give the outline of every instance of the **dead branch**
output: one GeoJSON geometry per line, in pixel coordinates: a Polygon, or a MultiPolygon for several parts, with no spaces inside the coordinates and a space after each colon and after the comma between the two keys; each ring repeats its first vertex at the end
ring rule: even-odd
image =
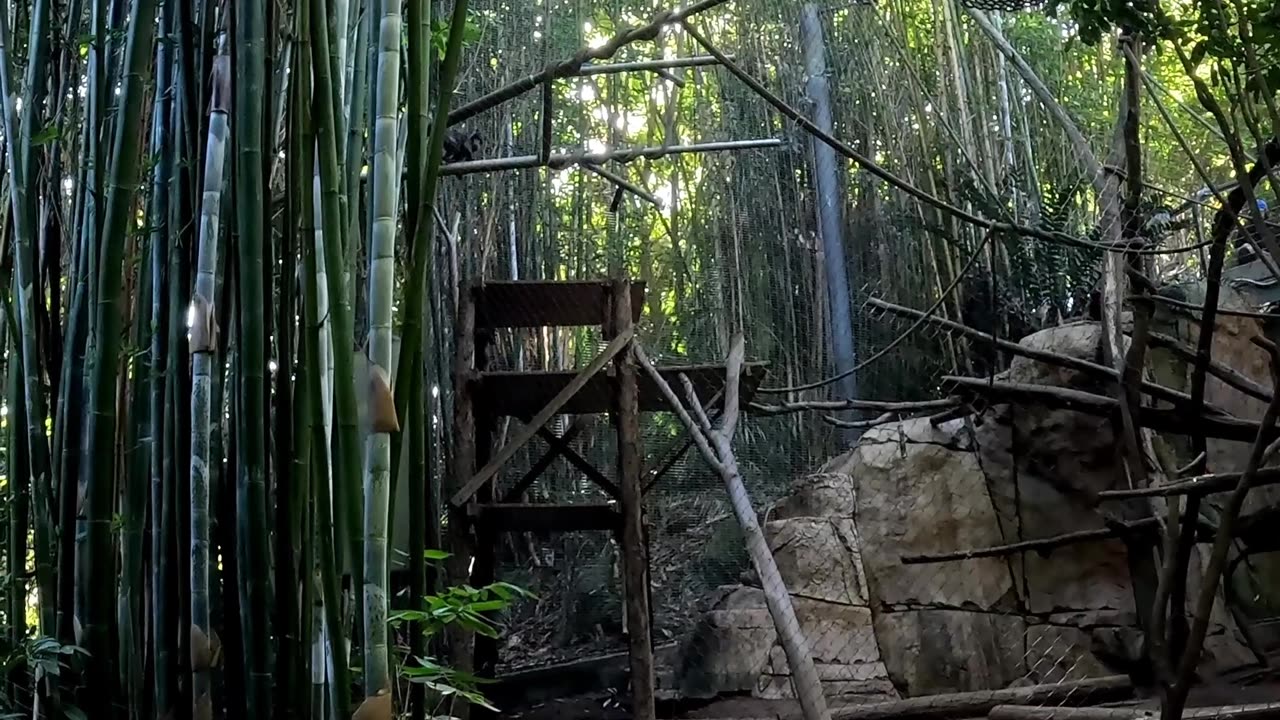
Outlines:
{"type": "Polygon", "coordinates": [[[932,695],[896,701],[850,705],[833,712],[833,720],[942,720],[949,718],[980,717],[999,705],[1014,705],[1073,706],[1126,700],[1133,696],[1133,688],[1128,676],[1119,675],[1075,681],[1069,681],[1022,688],[932,695]]]}
{"type": "MultiPolygon", "coordinates": [[[[1082,391],[1050,386],[1006,382],[980,378],[945,376],[942,381],[975,396],[995,398],[1006,401],[1035,403],[1072,410],[1110,419],[1119,409],[1116,399],[1082,391]]],[[[1183,410],[1172,410],[1144,407],[1139,410],[1139,426],[1162,432],[1187,435],[1193,432],[1203,432],[1209,437],[1248,443],[1258,435],[1260,424],[1231,416],[1190,414],[1183,410]]],[[[1269,429],[1266,433],[1268,438],[1274,437],[1275,432],[1269,429]]]]}
{"type": "MultiPolygon", "coordinates": [[[[1100,707],[1078,708],[1011,706],[1003,705],[993,708],[987,715],[988,720],[1151,720],[1157,717],[1157,711],[1137,708],[1108,708],[1100,707]]],[[[1189,709],[1181,715],[1185,720],[1280,720],[1280,703],[1200,707],[1189,709]]]]}
{"type": "Polygon", "coordinates": [[[748,404],[748,409],[754,413],[764,415],[778,415],[809,411],[838,411],[847,410],[876,411],[888,413],[903,413],[930,410],[938,410],[951,408],[961,404],[957,398],[910,402],[896,402],[861,400],[805,401],[797,401],[768,405],[753,402],[748,404]]]}
{"type": "MultiPolygon", "coordinates": [[[[1251,397],[1267,402],[1271,400],[1272,394],[1270,390],[1239,372],[1218,362],[1211,360],[1207,368],[1209,373],[1227,385],[1251,397]]],[[[1175,338],[1161,333],[1151,332],[1148,337],[1152,345],[1172,352],[1185,362],[1194,363],[1196,359],[1196,350],[1175,338]]]]}
{"type": "Polygon", "coordinates": [[[1034,551],[1046,556],[1053,550],[1077,544],[1107,540],[1158,528],[1158,521],[1154,518],[1144,518],[1139,520],[1122,523],[1114,526],[1090,530],[1076,531],[1046,538],[994,546],[961,550],[947,553],[922,554],[901,556],[900,562],[905,565],[928,564],[959,561],[978,558],[1001,557],[1026,552],[1034,551]]]}
{"type": "MultiPolygon", "coordinates": [[[[740,406],[739,386],[745,351],[741,333],[734,336],[727,364],[724,410],[719,428],[711,428],[709,419],[696,394],[690,391],[688,399],[702,425],[698,425],[679,401],[675,392],[648,358],[639,343],[633,343],[631,352],[680,418],[707,462],[717,471],[725,485],[735,517],[744,535],[748,552],[763,589],[767,605],[781,641],[806,720],[832,720],[809,645],[802,631],[789,594],[763,532],[740,473],[732,447],[740,406]]],[[[681,379],[688,389],[692,385],[683,375],[681,379]]]]}
{"type": "MultiPolygon", "coordinates": [[[[868,305],[897,315],[921,319],[946,330],[960,334],[968,338],[990,344],[1006,352],[1048,364],[1082,372],[1115,381],[1120,378],[1120,371],[1093,362],[1048,351],[1027,347],[1018,343],[1005,340],[954,321],[935,316],[928,316],[917,310],[872,298],[867,301],[868,305]]],[[[1153,397],[1165,400],[1178,405],[1189,402],[1192,398],[1184,393],[1143,379],[1141,389],[1153,397]]],[[[1225,410],[1209,407],[1215,412],[1226,414],[1225,410]]]]}
{"type": "MultiPolygon", "coordinates": [[[[1145,488],[1124,489],[1099,492],[1098,499],[1106,501],[1115,501],[1146,497],[1202,496],[1229,491],[1238,486],[1242,472],[1205,475],[1183,481],[1166,483],[1145,488]]],[[[1255,488],[1280,484],[1280,468],[1257,469],[1251,487],[1255,488]]]]}
{"type": "MultiPolygon", "coordinates": [[[[1209,318],[1206,310],[1208,303],[1207,299],[1205,305],[1198,305],[1163,296],[1156,296],[1152,299],[1162,304],[1201,314],[1203,318],[1209,318]]],[[[1266,320],[1276,319],[1278,315],[1262,312],[1216,308],[1213,314],[1227,316],[1266,320]]],[[[1207,322],[1207,319],[1201,321],[1207,322]]]]}
{"type": "Polygon", "coordinates": [[[871,420],[853,421],[843,420],[830,415],[821,415],[820,420],[829,425],[843,429],[866,429],[874,427],[894,421],[899,416],[894,413],[885,413],[871,420]]]}
{"type": "Polygon", "coordinates": [[[589,47],[581,49],[570,58],[547,66],[539,72],[529,75],[455,109],[449,113],[448,125],[453,126],[515,98],[545,83],[580,74],[590,61],[606,60],[614,56],[621,48],[634,42],[655,40],[664,27],[723,4],[728,0],[703,0],[686,8],[657,13],[648,24],[623,31],[599,47],[589,47]]]}
{"type": "MultiPolygon", "coordinates": [[[[1245,469],[1241,474],[1236,487],[1220,513],[1212,551],[1208,564],[1203,574],[1190,630],[1173,687],[1169,691],[1164,708],[1166,714],[1172,709],[1180,715],[1199,661],[1208,627],[1211,612],[1232,543],[1234,528],[1256,475],[1268,441],[1267,434],[1274,428],[1280,412],[1280,392],[1269,405],[1254,443],[1245,469]]],[[[1270,354],[1273,384],[1280,387],[1280,347],[1258,336],[1253,341],[1270,354]]]]}

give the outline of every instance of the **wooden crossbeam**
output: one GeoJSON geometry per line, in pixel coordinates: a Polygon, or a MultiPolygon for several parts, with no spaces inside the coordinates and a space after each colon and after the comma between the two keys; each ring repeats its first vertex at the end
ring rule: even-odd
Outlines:
{"type": "Polygon", "coordinates": [[[470,500],[483,485],[495,476],[520,448],[527,444],[548,421],[585,386],[588,382],[629,344],[633,336],[633,329],[627,328],[618,334],[596,358],[576,376],[526,425],[474,476],[451,499],[451,505],[461,507],[470,500]]]}

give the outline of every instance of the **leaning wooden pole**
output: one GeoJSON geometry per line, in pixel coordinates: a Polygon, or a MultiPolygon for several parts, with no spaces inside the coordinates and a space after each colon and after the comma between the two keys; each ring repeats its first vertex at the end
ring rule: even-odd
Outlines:
{"type": "MultiPolygon", "coordinates": [[[[647,550],[644,536],[643,497],[641,478],[638,383],[635,360],[631,353],[618,353],[614,362],[617,385],[618,481],[621,486],[623,519],[622,542],[627,631],[629,636],[633,717],[637,720],[650,720],[656,717],[654,663],[651,641],[647,550]]],[[[632,328],[632,317],[630,283],[617,279],[612,285],[611,302],[611,334],[623,332],[632,328]]]]}
{"type": "Polygon", "coordinates": [[[700,452],[725,483],[734,513],[746,541],[747,550],[763,587],[767,606],[773,619],[791,671],[795,691],[806,720],[832,720],[809,646],[798,621],[791,599],[757,518],[732,450],[732,444],[740,409],[739,381],[745,353],[743,337],[739,333],[734,338],[728,361],[723,419],[718,429],[712,427],[706,413],[685,377],[687,399],[700,421],[696,423],[638,343],[633,343],[633,353],[636,360],[650,377],[688,430],[700,452]]]}

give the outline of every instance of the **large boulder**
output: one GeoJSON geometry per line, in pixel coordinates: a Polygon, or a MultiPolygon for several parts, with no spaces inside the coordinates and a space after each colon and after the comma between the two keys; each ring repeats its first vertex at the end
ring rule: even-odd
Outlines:
{"type": "MultiPolygon", "coordinates": [[[[938,424],[920,417],[870,428],[853,448],[794,484],[792,492],[765,514],[766,533],[828,693],[853,699],[913,696],[1079,679],[1123,671],[1114,661],[1140,645],[1128,554],[1121,540],[1100,540],[996,557],[904,562],[903,557],[948,554],[1106,527],[1096,496],[1125,482],[1112,423],[1094,416],[1032,404],[1003,404],[982,414],[938,424]]],[[[694,673],[704,692],[747,691],[767,698],[790,694],[790,678],[760,589],[733,588],[704,616],[685,651],[686,666],[706,665],[710,670],[694,673]]],[[[1099,325],[1079,323],[1042,331],[1023,340],[1025,346],[1098,362],[1099,325]]],[[[1092,375],[1018,357],[1003,379],[1110,394],[1109,384],[1092,375]]],[[[1221,601],[1212,619],[1205,661],[1220,671],[1254,661],[1221,601]]],[[[1233,357],[1243,332],[1223,334],[1223,357],[1233,357]]],[[[1250,406],[1219,391],[1216,403],[1245,412],[1250,406]]],[[[1149,506],[1115,506],[1117,513],[1149,512],[1149,506]]],[[[1198,552],[1192,579],[1196,581],[1204,553],[1198,552]]]]}

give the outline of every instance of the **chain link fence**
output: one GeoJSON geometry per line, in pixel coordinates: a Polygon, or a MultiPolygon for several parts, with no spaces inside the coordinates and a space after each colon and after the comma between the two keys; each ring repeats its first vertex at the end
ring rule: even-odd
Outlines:
{"type": "MultiPolygon", "coordinates": [[[[747,0],[691,20],[742,68],[807,117],[815,112],[804,44],[823,42],[833,134],[903,182],[968,213],[1087,239],[1083,249],[982,231],[858,168],[838,172],[834,207],[822,208],[814,142],[678,31],[627,48],[613,62],[672,61],[660,70],[583,73],[468,121],[488,142],[482,157],[592,153],[592,160],[538,171],[461,175],[447,186],[444,262],[454,281],[583,281],[625,276],[644,282],[635,339],[658,366],[721,379],[734,332],[745,334],[747,360],[766,363],[767,374],[752,383],[733,444],[734,459],[769,551],[764,568],[718,474],[671,412],[644,412],[639,428],[650,607],[660,717],[800,717],[818,701],[835,717],[979,717],[997,706],[1050,709],[1099,705],[1156,708],[1159,702],[1134,695],[1146,652],[1139,626],[1147,599],[1135,584],[1151,539],[1117,531],[1115,522],[1154,517],[1147,501],[1099,505],[1098,493],[1124,487],[1121,441],[1109,417],[1009,392],[1016,385],[1112,396],[1109,380],[1078,365],[1097,362],[1103,337],[1088,305],[1103,273],[1098,199],[1066,133],[959,6],[943,2],[926,18],[862,2],[812,6],[747,0]],[[1037,361],[956,329],[957,322],[984,334],[1078,361],[1073,368],[1037,361]],[[829,284],[841,274],[850,286],[847,319],[832,311],[829,284]],[[611,152],[633,147],[668,148],[625,163],[609,162],[611,152]],[[846,259],[839,274],[828,268],[833,228],[846,259]],[[825,34],[816,40],[800,30],[814,16],[825,34]],[[843,323],[854,342],[844,350],[832,327],[843,323]],[[853,365],[852,383],[827,381],[853,365]]],[[[508,613],[496,651],[500,694],[518,717],[630,717],[626,564],[615,528],[586,531],[534,525],[496,535],[494,576],[535,593],[508,613]]],[[[608,416],[609,372],[591,382],[577,413],[568,404],[497,473],[495,496],[519,505],[618,507],[618,435],[608,416]]],[[[474,3],[482,34],[468,61],[459,97],[470,98],[647,19],[656,8],[616,0],[602,3],[474,3]]],[[[579,327],[496,329],[489,339],[486,371],[509,374],[491,401],[521,406],[525,421],[609,344],[609,335],[585,322],[579,327]]],[[[1267,570],[1242,562],[1223,596],[1250,597],[1248,614],[1221,602],[1211,619],[1203,667],[1238,690],[1266,662],[1267,570]]],[[[1148,214],[1161,219],[1152,275],[1197,299],[1210,211],[1189,169],[1178,189],[1154,188],[1148,214]]],[[[1095,69],[1066,56],[1036,67],[1099,157],[1111,143],[1115,104],[1088,106],[1081,84],[1117,81],[1118,62],[1101,52],[1095,69]]],[[[1059,27],[1033,11],[996,18],[1013,45],[1043,60],[1045,43],[1061,43],[1059,27]]],[[[1214,356],[1265,385],[1270,378],[1240,326],[1216,342],[1214,356]]],[[[543,317],[608,311],[562,295],[557,308],[533,292],[511,298],[509,313],[543,317]]],[[[1151,380],[1186,393],[1187,361],[1175,352],[1153,351],[1151,380]]],[[[1248,444],[1223,441],[1211,450],[1214,471],[1241,470],[1248,444]]],[[[1208,400],[1255,419],[1263,407],[1211,382],[1208,400]]],[[[1192,345],[1198,329],[1180,313],[1160,311],[1156,329],[1192,345]]],[[[520,417],[493,424],[494,453],[524,431],[520,417]]],[[[1270,699],[1255,686],[1209,705],[1270,699]]],[[[700,396],[715,411],[719,385],[699,380],[700,396]]],[[[1186,159],[1160,157],[1163,178],[1186,159]]]]}

